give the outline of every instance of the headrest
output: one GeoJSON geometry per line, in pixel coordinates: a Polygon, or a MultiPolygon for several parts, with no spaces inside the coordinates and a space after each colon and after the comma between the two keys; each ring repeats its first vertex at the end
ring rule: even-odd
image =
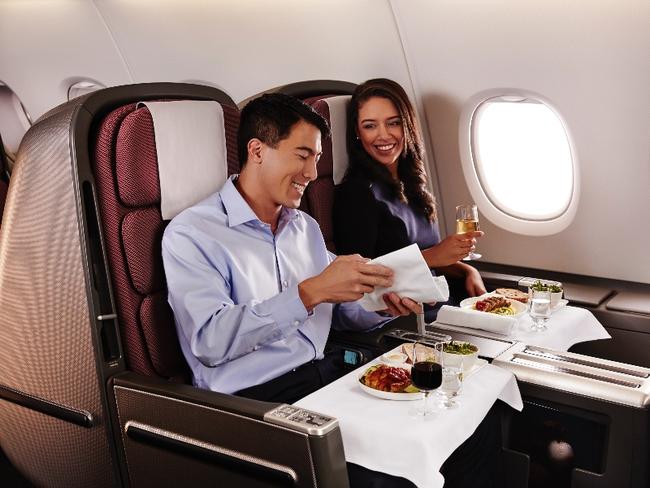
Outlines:
{"type": "Polygon", "coordinates": [[[217,101],[207,101],[183,100],[184,101],[138,102],[138,108],[145,106],[149,111],[153,121],[156,152],[160,185],[160,201],[162,218],[168,221],[180,212],[200,201],[221,188],[227,178],[228,174],[225,129],[223,109],[217,101]]]}
{"type": "Polygon", "coordinates": [[[313,108],[329,121],[331,129],[332,161],[332,177],[335,185],[338,185],[342,181],[349,164],[349,157],[347,152],[346,139],[347,117],[347,109],[351,96],[347,95],[322,98],[312,98],[307,101],[313,108]]]}

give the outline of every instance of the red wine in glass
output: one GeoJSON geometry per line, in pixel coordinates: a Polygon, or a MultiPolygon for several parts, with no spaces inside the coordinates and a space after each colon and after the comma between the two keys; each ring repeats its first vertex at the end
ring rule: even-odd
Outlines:
{"type": "Polygon", "coordinates": [[[423,391],[424,397],[422,407],[416,410],[416,415],[427,416],[436,412],[428,408],[428,397],[431,391],[439,387],[442,383],[442,365],[433,361],[418,361],[413,364],[411,371],[411,379],[414,386],[423,391]]]}
{"type": "Polygon", "coordinates": [[[439,387],[442,382],[442,368],[440,364],[432,361],[421,361],[414,364],[411,372],[412,382],[419,390],[433,390],[439,387]]]}

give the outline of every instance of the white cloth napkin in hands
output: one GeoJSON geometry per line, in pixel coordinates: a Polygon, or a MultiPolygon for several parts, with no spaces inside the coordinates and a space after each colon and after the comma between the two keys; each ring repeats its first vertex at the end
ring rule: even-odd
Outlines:
{"type": "Polygon", "coordinates": [[[454,307],[445,305],[438,312],[436,322],[451,325],[484,330],[504,335],[510,335],[517,322],[516,318],[498,315],[465,308],[454,307]]]}
{"type": "Polygon", "coordinates": [[[434,277],[426,263],[416,243],[379,257],[370,261],[371,264],[380,264],[390,268],[394,271],[393,283],[391,287],[375,287],[373,292],[366,294],[358,301],[366,311],[374,311],[385,310],[387,306],[383,299],[383,295],[393,292],[403,298],[409,298],[417,302],[430,303],[449,300],[449,289],[448,284],[444,276],[434,277]]]}

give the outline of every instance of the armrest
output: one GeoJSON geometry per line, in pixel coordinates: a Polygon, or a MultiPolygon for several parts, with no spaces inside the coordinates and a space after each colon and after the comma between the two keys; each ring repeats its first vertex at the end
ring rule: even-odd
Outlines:
{"type": "Polygon", "coordinates": [[[145,377],[132,373],[123,373],[113,378],[111,384],[126,461],[131,486],[199,486],[203,483],[227,486],[245,486],[348,487],[347,472],[340,430],[336,420],[291,406],[264,402],[203,390],[187,385],[168,383],[160,379],[145,377]],[[313,416],[331,421],[323,428],[313,428],[313,416]],[[282,409],[274,418],[273,413],[278,407],[282,409]]]}

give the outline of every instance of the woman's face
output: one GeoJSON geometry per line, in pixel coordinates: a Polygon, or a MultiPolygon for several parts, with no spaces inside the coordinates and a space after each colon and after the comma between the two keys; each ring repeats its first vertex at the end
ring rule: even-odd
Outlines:
{"type": "Polygon", "coordinates": [[[381,164],[386,165],[393,175],[397,174],[397,161],[404,148],[404,132],[401,118],[396,106],[391,100],[381,97],[371,97],[360,105],[359,110],[357,128],[357,134],[365,151],[374,159],[381,164]]]}

